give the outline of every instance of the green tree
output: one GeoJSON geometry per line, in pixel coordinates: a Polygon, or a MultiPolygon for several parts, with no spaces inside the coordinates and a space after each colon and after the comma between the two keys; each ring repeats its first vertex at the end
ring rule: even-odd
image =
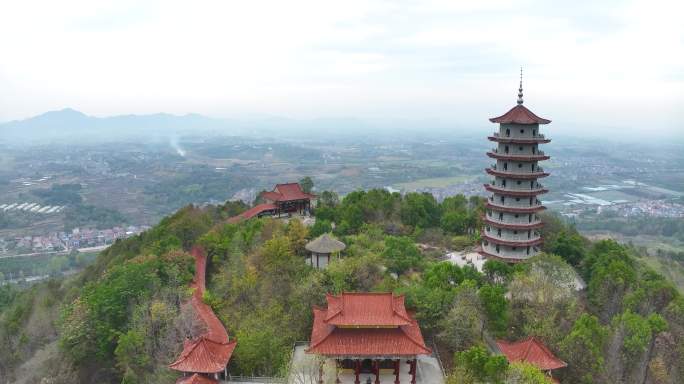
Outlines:
{"type": "Polygon", "coordinates": [[[388,236],[385,240],[385,249],[382,255],[386,261],[388,270],[399,275],[403,274],[409,270],[414,269],[418,269],[421,265],[423,261],[422,255],[417,247],[409,237],[400,237],[388,236]]]}
{"type": "Polygon", "coordinates": [[[553,238],[549,247],[549,252],[559,255],[571,265],[578,267],[584,259],[586,253],[583,238],[576,232],[571,232],[563,229],[558,235],[553,238]]]}
{"type": "Polygon", "coordinates": [[[428,193],[410,193],[405,196],[401,206],[401,218],[403,223],[410,226],[423,228],[434,227],[438,225],[440,218],[440,212],[439,207],[433,195],[428,193]]]}
{"type": "Polygon", "coordinates": [[[471,346],[481,340],[485,322],[485,316],[482,312],[482,306],[478,296],[476,287],[474,282],[470,281],[466,281],[457,288],[452,304],[445,317],[439,324],[437,338],[451,351],[461,351],[471,346]]]}
{"type": "Polygon", "coordinates": [[[320,193],[318,197],[318,209],[325,207],[326,208],[332,208],[336,207],[339,203],[339,197],[337,193],[332,191],[327,191],[327,190],[320,193]]]}
{"type": "Polygon", "coordinates": [[[310,236],[313,238],[315,238],[325,233],[329,233],[332,232],[332,226],[330,222],[331,221],[319,219],[317,218],[316,222],[314,224],[311,228],[309,232],[310,236]]]}
{"type": "Polygon", "coordinates": [[[552,384],[555,382],[532,364],[521,362],[516,362],[509,365],[506,375],[506,384],[552,384]]]}
{"type": "Polygon", "coordinates": [[[509,282],[515,270],[515,268],[508,263],[503,262],[498,260],[489,259],[485,261],[483,267],[483,271],[488,280],[492,283],[497,284],[503,284],[509,282]]]}
{"type": "Polygon", "coordinates": [[[440,221],[440,226],[443,231],[449,233],[453,233],[459,235],[465,234],[467,230],[468,220],[468,214],[465,212],[461,212],[451,211],[443,214],[440,221]]]}
{"type": "Polygon", "coordinates": [[[453,289],[459,285],[463,280],[463,273],[460,267],[451,263],[441,262],[439,263],[430,263],[425,270],[423,274],[423,280],[425,285],[433,289],[437,288],[446,290],[453,289]]]}
{"type": "Polygon", "coordinates": [[[479,289],[478,294],[487,318],[487,324],[491,330],[498,334],[502,334],[505,332],[508,322],[509,314],[508,310],[509,306],[508,302],[505,297],[505,289],[499,285],[495,285],[485,284],[479,289]]]}
{"type": "Polygon", "coordinates": [[[463,370],[463,375],[472,382],[485,383],[503,383],[507,373],[508,362],[504,356],[491,356],[483,346],[477,345],[455,355],[455,365],[463,370]]]}
{"type": "Polygon", "coordinates": [[[589,384],[594,382],[604,375],[605,364],[604,363],[603,352],[608,335],[608,331],[607,327],[601,325],[597,317],[584,313],[575,322],[570,332],[563,339],[560,344],[560,348],[562,355],[568,363],[568,368],[572,374],[579,382],[589,384]]]}
{"type": "Polygon", "coordinates": [[[299,180],[299,184],[302,189],[305,193],[311,193],[313,189],[314,185],[314,183],[311,177],[307,176],[299,180]]]}

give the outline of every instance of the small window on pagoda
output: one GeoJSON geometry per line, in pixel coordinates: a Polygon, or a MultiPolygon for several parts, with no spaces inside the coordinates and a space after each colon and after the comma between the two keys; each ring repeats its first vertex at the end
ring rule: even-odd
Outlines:
{"type": "Polygon", "coordinates": [[[486,240],[483,242],[485,246],[488,246],[489,245],[487,240],[486,240]]]}
{"type": "Polygon", "coordinates": [[[521,146],[519,146],[519,151],[523,151],[523,147],[521,146]]]}
{"type": "Polygon", "coordinates": [[[507,163],[504,163],[504,170],[507,170],[507,163]]]}
{"type": "Polygon", "coordinates": [[[509,146],[505,146],[505,147],[504,150],[505,148],[505,153],[509,153],[509,146]]]}
{"type": "Polygon", "coordinates": [[[519,163],[518,166],[518,168],[522,168],[522,163],[519,163]]]}
{"type": "Polygon", "coordinates": [[[530,251],[530,247],[528,245],[527,247],[527,251],[526,251],[529,256],[530,251]]]}
{"type": "Polygon", "coordinates": [[[517,247],[512,247],[512,251],[517,251],[517,247]]]}
{"type": "Polygon", "coordinates": [[[530,203],[530,205],[533,205],[533,199],[531,196],[529,201],[530,203]]]}
{"type": "Polygon", "coordinates": [[[522,135],[524,133],[524,129],[521,129],[520,132],[522,135]]]}
{"type": "Polygon", "coordinates": [[[519,179],[517,182],[517,185],[521,185],[521,181],[519,179]]]}
{"type": "Polygon", "coordinates": [[[497,231],[497,235],[500,236],[501,236],[501,229],[498,229],[497,231]]]}
{"type": "Polygon", "coordinates": [[[487,232],[490,232],[491,230],[489,226],[486,227],[487,232]]]}
{"type": "Polygon", "coordinates": [[[500,247],[497,243],[496,248],[496,252],[499,253],[500,251],[500,247]]]}
{"type": "Polygon", "coordinates": [[[512,232],[516,235],[519,233],[517,232],[519,231],[515,230],[512,232]]]}
{"type": "Polygon", "coordinates": [[[506,136],[509,137],[510,135],[510,129],[506,129],[506,136]]]}
{"type": "Polygon", "coordinates": [[[533,136],[536,136],[536,129],[533,129],[533,136]]]}
{"type": "Polygon", "coordinates": [[[520,198],[516,198],[516,201],[519,202],[520,200],[520,198]]]}
{"type": "Polygon", "coordinates": [[[515,214],[515,218],[518,218],[519,216],[519,214],[515,214]]]}

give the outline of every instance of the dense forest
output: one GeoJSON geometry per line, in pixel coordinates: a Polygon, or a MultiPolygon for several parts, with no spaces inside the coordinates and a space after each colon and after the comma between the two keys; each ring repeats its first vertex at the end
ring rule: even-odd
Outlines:
{"type": "Polygon", "coordinates": [[[182,348],[182,340],[193,333],[192,314],[181,304],[190,294],[187,287],[194,268],[187,250],[199,243],[209,252],[208,290],[204,298],[239,342],[228,369],[235,375],[285,376],[293,343],[310,337],[313,305],[324,305],[325,292],[360,291],[390,291],[406,295],[406,307],[414,311],[427,341],[436,347],[448,372],[448,383],[549,383],[548,379],[528,365],[511,364],[487,351],[487,340],[497,338],[516,340],[534,334],[569,365],[556,374],[563,383],[681,383],[684,379],[684,299],[668,281],[637,261],[634,249],[609,241],[592,243],[551,215],[546,217],[544,253],[519,266],[488,260],[482,273],[471,267],[460,268],[442,259],[445,249],[461,249],[476,245],[484,201],[457,195],[438,203],[430,194],[392,194],[382,190],[352,192],[340,200],[333,192],[321,192],[314,226],[307,227],[297,220],[256,219],[229,225],[225,220],[247,208],[241,202],[201,208],[188,205],[140,236],[116,242],[80,275],[67,279],[54,279],[19,292],[7,285],[0,287],[0,382],[49,383],[97,382],[104,383],[173,383],[177,375],[165,367],[182,348]],[[331,231],[348,245],[342,258],[321,271],[306,266],[304,244],[316,235],[331,231]],[[586,283],[586,290],[574,289],[579,275],[586,283]]]}

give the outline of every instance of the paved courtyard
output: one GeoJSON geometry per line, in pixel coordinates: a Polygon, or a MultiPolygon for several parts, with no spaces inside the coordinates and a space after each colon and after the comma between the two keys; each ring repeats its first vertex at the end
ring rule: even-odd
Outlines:
{"type": "MultiPolygon", "coordinates": [[[[308,345],[298,345],[294,351],[291,373],[288,379],[288,384],[318,384],[319,364],[323,360],[323,379],[324,384],[334,384],[336,370],[334,360],[324,360],[317,356],[305,353],[305,351],[308,345]]],[[[417,367],[416,384],[444,384],[444,378],[437,359],[432,356],[419,356],[417,360],[417,367]]],[[[341,384],[353,384],[355,379],[353,370],[341,370],[339,376],[341,384]]],[[[409,374],[409,367],[403,360],[400,367],[400,382],[407,384],[411,383],[411,377],[409,374]]],[[[385,384],[389,384],[394,383],[395,376],[390,368],[386,370],[381,370],[380,379],[380,383],[385,384]]],[[[371,383],[375,383],[375,374],[361,373],[360,380],[362,384],[367,383],[369,378],[371,383]]]]}

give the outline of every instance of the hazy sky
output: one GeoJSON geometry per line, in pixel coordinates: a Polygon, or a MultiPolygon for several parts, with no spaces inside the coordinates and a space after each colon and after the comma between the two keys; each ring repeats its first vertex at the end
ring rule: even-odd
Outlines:
{"type": "Polygon", "coordinates": [[[684,131],[684,0],[594,1],[334,1],[92,1],[0,1],[0,121],[21,118],[68,106],[93,115],[167,112],[180,114],[194,112],[215,116],[274,115],[301,118],[332,117],[357,117],[365,119],[436,119],[467,124],[486,124],[487,118],[504,112],[515,103],[519,66],[525,67],[525,105],[563,127],[625,127],[668,134],[684,131]]]}

